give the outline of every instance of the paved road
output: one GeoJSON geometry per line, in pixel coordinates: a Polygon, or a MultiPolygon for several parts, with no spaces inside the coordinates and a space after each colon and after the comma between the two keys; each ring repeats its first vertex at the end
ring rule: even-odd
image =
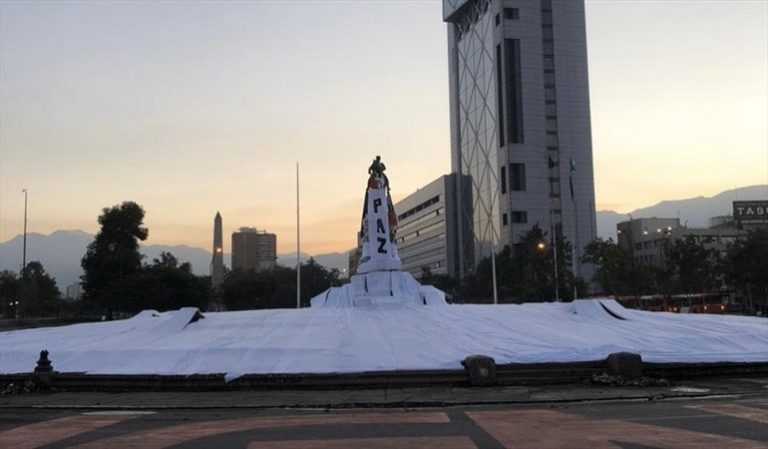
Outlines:
{"type": "Polygon", "coordinates": [[[323,448],[435,448],[448,449],[493,448],[645,448],[738,448],[768,449],[768,394],[752,394],[744,396],[667,400],[578,402],[406,409],[312,410],[280,409],[233,409],[229,408],[134,410],[98,410],[18,408],[0,408],[0,449],[63,448],[92,449],[101,448],[179,449],[224,448],[253,449],[323,448]]]}

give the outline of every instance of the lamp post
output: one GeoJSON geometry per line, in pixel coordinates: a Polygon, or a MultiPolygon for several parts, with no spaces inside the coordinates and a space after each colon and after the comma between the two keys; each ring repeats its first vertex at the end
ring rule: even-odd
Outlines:
{"type": "Polygon", "coordinates": [[[23,242],[23,248],[22,269],[22,276],[26,266],[26,251],[27,229],[27,202],[28,194],[27,189],[23,189],[24,197],[25,197],[24,202],[24,219],[23,242]]]}
{"type": "Polygon", "coordinates": [[[300,250],[300,218],[299,175],[299,164],[297,161],[296,166],[296,233],[297,237],[296,260],[296,307],[297,309],[301,307],[301,273],[300,250]]]}
{"type": "Polygon", "coordinates": [[[557,227],[553,226],[552,242],[553,258],[554,285],[555,298],[555,302],[560,302],[559,295],[559,282],[558,269],[557,246],[557,238],[555,232],[556,228],[557,227]]]}
{"type": "MultiPolygon", "coordinates": [[[[662,238],[659,243],[659,266],[663,268],[664,260],[664,254],[665,246],[669,240],[662,238]]],[[[672,233],[672,228],[673,227],[669,226],[665,229],[660,228],[656,229],[658,234],[661,234],[662,237],[669,238],[672,233]]]]}
{"type": "Polygon", "coordinates": [[[492,235],[491,244],[491,254],[492,276],[492,280],[493,300],[493,304],[498,304],[498,297],[497,282],[496,273],[495,254],[495,250],[493,241],[493,237],[492,235]]]}
{"type": "MultiPolygon", "coordinates": [[[[28,193],[26,188],[21,191],[24,193],[24,217],[23,240],[23,244],[22,261],[20,277],[21,279],[20,296],[22,300],[24,305],[26,306],[25,297],[25,282],[26,260],[26,252],[27,230],[27,207],[28,193]]],[[[16,301],[16,318],[20,317],[18,301],[16,301]]]]}

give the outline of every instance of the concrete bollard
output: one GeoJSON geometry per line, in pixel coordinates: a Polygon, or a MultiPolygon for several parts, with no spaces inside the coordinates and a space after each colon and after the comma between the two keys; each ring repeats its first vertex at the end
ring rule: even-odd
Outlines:
{"type": "Polygon", "coordinates": [[[40,357],[34,370],[35,373],[49,373],[53,372],[52,362],[48,358],[49,353],[46,349],[40,352],[40,357]]]}
{"type": "Polygon", "coordinates": [[[470,355],[461,362],[468,374],[471,387],[472,386],[485,386],[494,385],[496,382],[496,367],[495,360],[490,357],[482,355],[470,355]]]}
{"type": "Polygon", "coordinates": [[[52,379],[54,372],[51,361],[47,358],[49,353],[46,349],[40,352],[40,357],[34,370],[32,381],[37,388],[41,390],[48,390],[51,386],[52,379]]]}
{"type": "Polygon", "coordinates": [[[607,366],[610,374],[617,375],[632,379],[638,379],[643,377],[642,357],[638,354],[626,352],[611,353],[607,358],[607,366]]]}

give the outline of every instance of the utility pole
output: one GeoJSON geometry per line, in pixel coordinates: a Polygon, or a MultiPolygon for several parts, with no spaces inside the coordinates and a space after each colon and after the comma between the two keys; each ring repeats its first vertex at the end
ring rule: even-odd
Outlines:
{"type": "Polygon", "coordinates": [[[557,243],[556,226],[553,222],[553,230],[552,241],[553,257],[554,285],[555,301],[560,303],[559,294],[558,264],[557,249],[557,243]]]}
{"type": "MultiPolygon", "coordinates": [[[[28,194],[27,189],[23,189],[24,197],[24,219],[23,242],[23,252],[22,256],[21,277],[21,292],[22,306],[28,310],[27,302],[25,296],[25,282],[26,260],[26,253],[27,231],[27,204],[28,194]]],[[[16,318],[20,317],[19,310],[20,306],[17,305],[16,310],[16,318]]]]}
{"type": "Polygon", "coordinates": [[[296,166],[296,218],[297,246],[296,261],[297,283],[296,303],[297,309],[301,307],[300,301],[301,293],[301,279],[300,272],[301,274],[300,253],[300,216],[299,212],[300,210],[299,206],[300,202],[299,191],[299,164],[297,161],[296,166]]]}
{"type": "Polygon", "coordinates": [[[25,197],[24,204],[24,219],[23,242],[23,247],[22,266],[21,268],[22,272],[22,276],[26,266],[26,252],[27,230],[27,200],[28,194],[27,189],[22,189],[25,197]]]}
{"type": "Polygon", "coordinates": [[[495,249],[493,241],[493,237],[492,235],[491,244],[491,253],[492,275],[493,299],[493,304],[498,304],[497,275],[496,277],[495,249]]]}
{"type": "Polygon", "coordinates": [[[557,242],[556,227],[554,215],[553,204],[553,197],[550,193],[550,210],[551,238],[553,254],[553,268],[554,284],[555,302],[559,302],[559,293],[558,286],[559,282],[558,278],[557,249],[557,242]]]}

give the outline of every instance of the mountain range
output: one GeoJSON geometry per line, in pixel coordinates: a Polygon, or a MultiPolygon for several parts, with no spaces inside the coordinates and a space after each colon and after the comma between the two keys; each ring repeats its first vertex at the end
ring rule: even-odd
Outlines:
{"type": "MultiPolygon", "coordinates": [[[[710,218],[717,216],[732,214],[732,200],[768,200],[768,185],[757,185],[729,190],[711,197],[697,197],[688,199],[663,201],[652,206],[634,210],[628,214],[622,214],[610,210],[598,211],[596,220],[597,234],[604,239],[615,238],[616,223],[628,220],[630,214],[635,218],[662,217],[680,217],[681,223],[691,227],[706,227],[710,218]]],[[[78,230],[60,230],[47,235],[36,233],[27,233],[27,261],[39,260],[48,272],[55,278],[60,289],[77,282],[82,272],[79,262],[85,253],[87,245],[93,240],[94,235],[78,230]]],[[[208,275],[212,255],[209,250],[182,245],[171,246],[165,245],[142,245],[140,251],[145,257],[145,261],[150,262],[162,252],[170,252],[181,262],[189,262],[197,275],[208,275]]],[[[18,272],[21,264],[23,237],[20,235],[0,244],[0,270],[9,270],[18,272]]],[[[316,261],[327,268],[346,269],[348,264],[348,256],[345,251],[313,255],[316,261]]],[[[278,254],[278,264],[286,266],[295,266],[295,253],[278,254]]],[[[301,253],[301,260],[306,261],[311,255],[301,253]]],[[[225,253],[225,263],[230,260],[230,255],[225,253]]]]}
{"type": "Polygon", "coordinates": [[[768,200],[768,185],[756,185],[754,186],[742,187],[725,191],[711,197],[701,196],[687,199],[662,201],[652,206],[637,209],[627,214],[622,214],[609,210],[597,212],[596,224],[598,236],[604,239],[611,238],[616,239],[615,229],[617,223],[629,220],[629,215],[636,219],[641,218],[679,218],[681,225],[693,228],[709,227],[709,219],[717,216],[732,215],[733,211],[732,206],[732,201],[759,200],[768,200]]]}
{"type": "MultiPolygon", "coordinates": [[[[48,235],[37,233],[27,233],[27,262],[35,260],[40,261],[48,273],[55,278],[60,289],[64,291],[67,286],[79,281],[82,271],[80,263],[88,245],[94,240],[94,235],[78,230],[58,230],[48,235]]],[[[168,252],[174,255],[180,263],[189,262],[194,273],[198,275],[208,275],[212,254],[209,250],[182,245],[141,245],[140,250],[145,262],[150,263],[163,252],[168,252]]],[[[10,270],[18,273],[22,260],[23,236],[19,235],[0,244],[0,270],[10,270]]],[[[342,270],[348,267],[348,253],[334,253],[312,255],[301,253],[301,261],[305,262],[312,256],[318,264],[330,269],[335,268],[342,270]]],[[[293,267],[296,263],[296,253],[278,255],[277,264],[293,267]]],[[[224,253],[225,264],[229,266],[230,254],[224,253]]]]}

